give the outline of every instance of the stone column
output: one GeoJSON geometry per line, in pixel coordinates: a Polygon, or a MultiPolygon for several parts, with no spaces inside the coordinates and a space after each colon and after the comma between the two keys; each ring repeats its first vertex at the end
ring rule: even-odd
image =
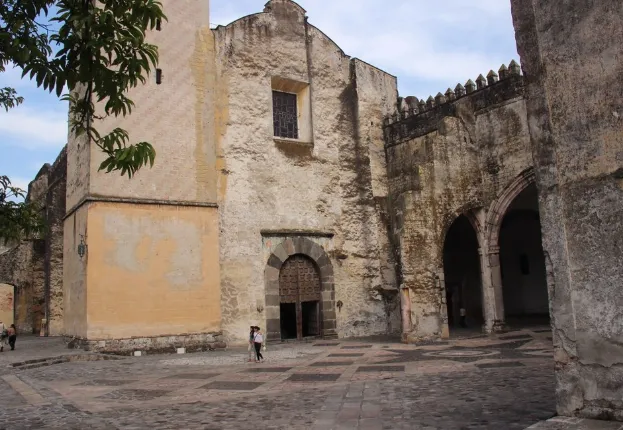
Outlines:
{"type": "Polygon", "coordinates": [[[441,323],[441,339],[449,339],[450,335],[449,327],[448,314],[446,293],[445,280],[445,276],[444,272],[443,267],[439,270],[438,275],[439,286],[441,297],[441,307],[440,311],[441,323]]]}
{"type": "Polygon", "coordinates": [[[503,330],[505,326],[504,306],[503,297],[503,290],[500,261],[500,248],[497,246],[489,246],[486,257],[486,263],[489,276],[488,278],[490,283],[489,288],[489,306],[490,312],[489,317],[486,322],[486,329],[487,333],[498,332],[503,330]]]}
{"type": "Polygon", "coordinates": [[[489,254],[482,249],[484,248],[478,248],[481,270],[482,301],[484,321],[483,330],[486,333],[491,333],[495,318],[495,296],[492,281],[491,270],[489,262],[489,254]]]}

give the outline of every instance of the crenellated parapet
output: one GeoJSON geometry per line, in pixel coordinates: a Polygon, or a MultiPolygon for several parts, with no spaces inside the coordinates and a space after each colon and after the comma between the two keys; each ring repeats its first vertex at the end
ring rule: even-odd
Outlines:
{"type": "Polygon", "coordinates": [[[464,104],[469,104],[475,113],[489,107],[517,97],[523,95],[523,78],[520,65],[513,59],[508,66],[502,65],[497,73],[492,69],[486,77],[481,74],[475,80],[469,79],[464,85],[460,83],[453,89],[449,88],[443,93],[439,92],[435,97],[431,96],[426,100],[411,96],[403,98],[399,97],[397,107],[397,113],[385,119],[384,126],[386,146],[393,146],[403,141],[421,136],[436,130],[443,117],[456,116],[457,106],[464,104]]]}

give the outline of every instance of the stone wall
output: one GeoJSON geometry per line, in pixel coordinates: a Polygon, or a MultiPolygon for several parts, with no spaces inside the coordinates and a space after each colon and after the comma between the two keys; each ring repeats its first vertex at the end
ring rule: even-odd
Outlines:
{"type": "MultiPolygon", "coordinates": [[[[472,80],[426,101],[411,97],[398,100],[398,112],[386,120],[385,130],[393,235],[400,252],[401,287],[405,290],[403,304],[405,310],[403,336],[417,338],[447,335],[444,277],[442,256],[446,232],[461,213],[468,216],[478,237],[486,330],[491,331],[504,322],[499,260],[499,246],[497,235],[506,207],[498,213],[496,209],[503,195],[518,178],[528,174],[532,165],[522,77],[517,63],[513,62],[508,67],[503,66],[498,74],[491,71],[486,78],[479,76],[475,84],[472,80]]],[[[514,190],[509,198],[515,198],[519,190],[514,190]]]]}
{"type": "Polygon", "coordinates": [[[538,1],[512,0],[512,7],[517,43],[527,81],[527,106],[533,155],[539,191],[544,248],[546,253],[550,302],[553,324],[557,382],[558,412],[562,415],[575,415],[594,418],[623,420],[623,271],[621,266],[623,227],[623,97],[623,3],[616,0],[593,2],[538,1]]]}
{"type": "Polygon", "coordinates": [[[0,282],[11,285],[15,287],[14,301],[15,317],[14,323],[20,333],[39,333],[42,318],[44,318],[44,306],[43,281],[39,275],[43,271],[45,254],[45,243],[41,240],[25,240],[15,247],[0,255],[0,282]]]}
{"type": "Polygon", "coordinates": [[[50,319],[50,324],[44,325],[44,333],[52,335],[60,335],[62,330],[62,247],[63,235],[62,222],[65,210],[66,152],[64,148],[53,165],[45,164],[28,187],[27,201],[36,203],[40,206],[47,229],[41,238],[28,238],[0,255],[0,281],[14,286],[15,325],[21,333],[40,333],[46,314],[50,319]]]}
{"type": "Polygon", "coordinates": [[[45,299],[46,307],[45,311],[47,322],[46,335],[57,336],[63,334],[63,251],[64,219],[66,211],[66,188],[67,166],[67,153],[65,147],[51,167],[48,177],[48,187],[45,197],[46,223],[47,229],[45,239],[46,246],[45,251],[44,271],[45,281],[45,299]]]}
{"type": "Polygon", "coordinates": [[[251,324],[264,325],[272,316],[258,309],[267,309],[264,273],[268,266],[262,237],[294,238],[302,235],[322,245],[334,270],[335,302],[342,302],[344,307],[324,311],[337,313],[335,330],[340,337],[385,333],[388,329],[388,313],[396,313],[393,263],[381,214],[387,194],[381,120],[393,111],[397,94],[395,78],[363,62],[350,58],[324,34],[307,22],[304,10],[290,0],[274,0],[268,3],[264,12],[246,17],[215,30],[218,96],[217,101],[218,156],[220,161],[219,198],[220,215],[223,331],[230,341],[243,342],[251,324]],[[272,123],[272,89],[284,89],[299,93],[301,139],[274,139],[272,123]]]}

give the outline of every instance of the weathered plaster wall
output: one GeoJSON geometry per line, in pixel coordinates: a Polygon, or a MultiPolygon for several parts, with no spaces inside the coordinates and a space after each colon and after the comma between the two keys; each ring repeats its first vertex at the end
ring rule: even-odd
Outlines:
{"type": "Polygon", "coordinates": [[[88,323],[87,336],[89,340],[176,335],[215,332],[220,330],[220,302],[218,252],[218,210],[211,208],[172,208],[168,206],[122,205],[95,203],[88,210],[89,242],[87,277],[86,315],[88,323]]]}
{"type": "MultiPolygon", "coordinates": [[[[480,82],[478,91],[474,87],[466,96],[464,87],[460,95],[450,91],[444,96],[439,93],[435,100],[431,97],[427,103],[413,98],[399,100],[400,113],[396,114],[385,127],[393,234],[400,251],[401,285],[410,290],[411,327],[404,334],[406,338],[445,336],[446,309],[443,273],[443,249],[446,233],[459,214],[468,214],[478,238],[481,255],[488,256],[491,248],[499,245],[487,243],[488,231],[496,226],[485,223],[488,212],[500,195],[519,174],[531,167],[528,127],[523,94],[523,79],[518,72],[511,74],[507,71],[502,81],[480,82]]],[[[491,330],[495,319],[495,294],[487,263],[483,260],[481,270],[483,303],[487,329],[491,330]]]]}
{"type": "Polygon", "coordinates": [[[335,271],[336,300],[342,300],[344,306],[337,316],[337,331],[341,337],[385,332],[387,328],[385,301],[379,291],[392,282],[391,275],[385,281],[381,274],[391,263],[381,261],[378,248],[379,236],[384,233],[374,197],[384,198],[380,132],[362,125],[372,123],[381,124],[383,116],[391,111],[396,92],[393,78],[361,62],[352,61],[329,39],[317,29],[306,23],[304,12],[298,5],[287,0],[270,1],[265,12],[247,17],[215,30],[219,95],[217,103],[221,123],[227,125],[219,130],[220,185],[219,202],[221,229],[221,257],[223,329],[230,340],[243,341],[249,324],[266,317],[257,315],[257,301],[264,297],[264,272],[267,262],[263,254],[261,231],[305,232],[307,236],[334,234],[330,244],[325,244],[335,271]],[[272,114],[272,83],[274,77],[309,85],[314,142],[273,139],[272,114]],[[373,182],[379,191],[373,195],[373,182]]]}
{"type": "Polygon", "coordinates": [[[165,0],[162,7],[169,20],[162,22],[160,31],[148,31],[147,40],[159,47],[159,67],[162,71],[162,83],[157,85],[154,71],[145,84],[129,91],[128,96],[137,104],[130,116],[123,118],[111,118],[104,121],[97,128],[102,134],[120,126],[128,131],[132,142],[148,141],[153,145],[157,153],[155,167],[142,169],[130,180],[126,175],[98,173],[98,169],[105,156],[95,145],[91,146],[88,194],[96,196],[108,196],[116,198],[135,198],[192,202],[215,202],[216,181],[215,158],[213,139],[212,115],[208,114],[212,104],[211,94],[215,90],[211,84],[213,65],[213,38],[209,27],[208,0],[165,0]]]}
{"type": "Polygon", "coordinates": [[[14,286],[7,284],[0,284],[0,321],[7,327],[14,323],[14,286]]]}
{"type": "Polygon", "coordinates": [[[208,0],[163,0],[163,7],[168,20],[146,35],[149,41],[158,45],[162,82],[157,85],[154,71],[145,84],[129,91],[129,97],[137,104],[131,115],[125,118],[108,118],[98,125],[98,132],[105,133],[118,126],[128,130],[132,142],[147,141],[154,145],[157,155],[154,168],[145,167],[131,179],[116,172],[108,174],[97,171],[104,156],[94,144],[84,154],[84,142],[70,138],[68,151],[67,212],[64,249],[65,333],[82,339],[76,345],[99,350],[120,352],[135,349],[167,349],[183,338],[199,348],[204,341],[213,341],[220,328],[220,297],[218,257],[218,219],[215,207],[217,178],[215,151],[214,100],[214,39],[209,27],[208,0]],[[76,251],[83,238],[88,252],[81,260],[76,251]]]}
{"type": "Polygon", "coordinates": [[[89,253],[81,258],[78,253],[78,247],[81,242],[82,236],[87,234],[87,225],[88,205],[83,205],[64,220],[63,264],[63,330],[66,336],[86,337],[87,329],[87,315],[86,302],[87,294],[86,275],[89,253]]]}
{"type": "Polygon", "coordinates": [[[623,228],[623,84],[623,3],[614,0],[597,2],[530,1],[512,0],[512,7],[518,47],[527,79],[527,102],[532,148],[538,183],[544,248],[547,256],[550,305],[553,322],[557,384],[558,410],[559,414],[623,420],[623,307],[623,272],[621,264],[623,228]]]}

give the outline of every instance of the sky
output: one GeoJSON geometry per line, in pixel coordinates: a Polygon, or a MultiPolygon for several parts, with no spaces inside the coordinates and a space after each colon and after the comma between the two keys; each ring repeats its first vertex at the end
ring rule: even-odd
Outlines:
{"type": "MultiPolygon", "coordinates": [[[[478,76],[518,58],[514,37],[509,0],[352,0],[299,0],[299,4],[306,10],[310,22],[328,35],[350,56],[359,58],[398,77],[400,95],[404,97],[411,95],[424,99],[478,76]]],[[[24,104],[7,112],[0,110],[0,175],[8,175],[15,185],[26,188],[44,163],[52,163],[66,142],[67,134],[67,105],[27,80],[20,80],[21,71],[8,68],[5,73],[0,73],[0,87],[13,86],[25,99],[24,104]]],[[[210,21],[213,26],[225,25],[242,16],[262,11],[266,0],[211,0],[210,21]]]]}

